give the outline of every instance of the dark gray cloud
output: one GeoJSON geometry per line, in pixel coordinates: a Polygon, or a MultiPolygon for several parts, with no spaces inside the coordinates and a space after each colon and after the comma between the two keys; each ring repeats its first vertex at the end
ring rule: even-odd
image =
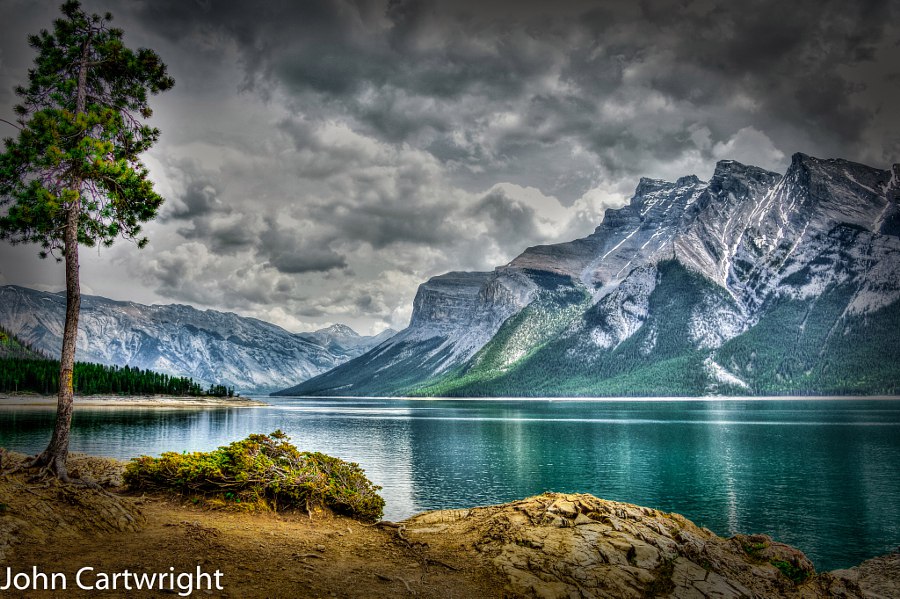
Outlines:
{"type": "Polygon", "coordinates": [[[171,180],[180,182],[182,187],[170,192],[159,217],[160,222],[177,224],[177,231],[184,239],[201,241],[215,253],[231,254],[251,247],[256,244],[258,215],[243,212],[229,199],[223,200],[216,186],[221,178],[215,173],[206,171],[193,160],[177,160],[169,162],[167,172],[171,180]]]}
{"type": "MultiPolygon", "coordinates": [[[[527,246],[569,239],[591,232],[606,207],[622,205],[640,176],[673,178],[692,173],[708,177],[717,159],[729,158],[778,170],[796,150],[823,157],[839,156],[881,166],[900,160],[900,74],[895,61],[900,42],[900,2],[893,0],[836,1],[612,0],[317,0],[269,2],[149,0],[107,6],[105,0],[84,0],[89,9],[114,12],[129,44],[150,46],[162,54],[177,82],[174,90],[152,101],[163,138],[147,158],[151,174],[167,201],[159,219],[147,227],[152,245],[141,255],[116,245],[111,262],[102,254],[85,256],[85,273],[100,278],[97,291],[145,301],[175,300],[241,311],[300,330],[332,322],[404,326],[417,283],[446,270],[487,269],[507,261],[527,246]]],[[[11,87],[23,79],[30,55],[23,34],[50,25],[58,4],[0,0],[5,19],[0,44],[0,112],[12,104],[11,87]]],[[[26,270],[5,268],[0,277],[28,285],[26,270]]],[[[32,277],[45,286],[50,274],[32,277]]]]}
{"type": "Polygon", "coordinates": [[[165,212],[161,218],[165,219],[186,220],[207,217],[217,213],[230,213],[230,208],[222,203],[212,182],[208,180],[191,180],[185,192],[178,197],[170,199],[169,206],[175,206],[165,212]]]}
{"type": "Polygon", "coordinates": [[[230,254],[253,246],[257,240],[257,236],[251,225],[256,220],[248,217],[242,217],[235,220],[227,221],[195,221],[199,223],[192,229],[178,229],[179,233],[186,239],[197,239],[202,240],[216,253],[230,254]]]}
{"type": "Polygon", "coordinates": [[[458,225],[452,221],[452,207],[447,205],[418,206],[413,203],[387,202],[356,206],[336,205],[314,213],[315,215],[330,219],[330,223],[344,233],[348,239],[366,243],[376,250],[383,249],[396,244],[412,244],[426,246],[449,247],[458,239],[458,225]]]}
{"type": "Polygon", "coordinates": [[[500,188],[489,193],[470,209],[470,213],[473,217],[491,220],[495,225],[492,230],[501,231],[505,233],[504,237],[511,238],[516,243],[521,243],[526,240],[532,240],[540,237],[536,221],[536,217],[534,209],[509,197],[505,191],[500,188]]]}
{"type": "MultiPolygon", "coordinates": [[[[724,142],[747,125],[765,133],[786,156],[798,149],[865,160],[872,152],[866,129],[889,109],[878,106],[884,82],[876,75],[857,77],[850,70],[877,61],[882,50],[896,43],[896,29],[887,29],[900,15],[896,0],[877,0],[848,4],[842,1],[668,2],[566,2],[547,5],[500,1],[484,5],[428,0],[349,2],[321,0],[301,3],[271,2],[259,13],[256,6],[238,2],[219,2],[212,8],[177,1],[144,3],[140,12],[148,24],[174,40],[192,39],[213,29],[239,49],[245,84],[259,90],[281,89],[300,112],[348,117],[364,132],[393,143],[412,142],[433,151],[440,160],[503,170],[520,156],[563,141],[588,149],[612,176],[640,174],[647,163],[667,160],[692,147],[686,128],[700,121],[709,129],[713,142],[724,142]],[[513,127],[497,123],[510,113],[522,117],[513,127]],[[650,126],[634,127],[635,121],[650,118],[650,126]]],[[[518,182],[547,189],[565,165],[547,164],[544,170],[518,182]]],[[[582,185],[560,190],[573,198],[590,187],[596,173],[584,172],[582,185]]]]}
{"type": "Polygon", "coordinates": [[[289,248],[278,251],[271,256],[268,263],[284,274],[296,274],[346,268],[348,263],[344,257],[327,248],[314,247],[306,249],[299,253],[289,248]]]}
{"type": "Polygon", "coordinates": [[[274,219],[268,219],[267,227],[258,237],[259,243],[256,249],[258,257],[264,261],[265,265],[270,266],[285,274],[297,274],[313,272],[325,272],[336,269],[343,269],[348,266],[346,258],[329,247],[326,240],[300,234],[292,228],[280,226],[274,219]]]}

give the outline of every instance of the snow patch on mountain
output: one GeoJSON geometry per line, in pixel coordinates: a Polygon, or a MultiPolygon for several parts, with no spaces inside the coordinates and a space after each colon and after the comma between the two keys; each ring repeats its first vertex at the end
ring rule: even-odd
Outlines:
{"type": "MultiPolygon", "coordinates": [[[[744,381],[730,372],[722,366],[713,360],[712,356],[708,356],[704,362],[704,367],[712,382],[733,386],[749,390],[749,385],[744,381]]],[[[711,387],[715,387],[714,383],[711,387]]],[[[714,391],[716,389],[709,389],[714,391]]]]}
{"type": "Polygon", "coordinates": [[[604,315],[603,322],[589,331],[590,341],[598,348],[607,349],[615,347],[640,329],[648,315],[650,296],[656,286],[657,272],[654,266],[647,266],[634,270],[619,286],[596,305],[595,310],[604,315]]]}
{"type": "Polygon", "coordinates": [[[699,349],[712,349],[720,347],[724,342],[742,333],[747,327],[747,315],[720,296],[715,294],[707,294],[701,303],[692,312],[689,324],[690,337],[699,349]]]}

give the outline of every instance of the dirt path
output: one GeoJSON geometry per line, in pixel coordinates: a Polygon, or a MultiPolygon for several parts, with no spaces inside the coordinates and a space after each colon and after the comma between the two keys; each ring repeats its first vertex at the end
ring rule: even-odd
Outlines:
{"type": "MultiPolygon", "coordinates": [[[[406,544],[394,530],[367,526],[350,519],[318,514],[311,521],[306,515],[252,514],[211,512],[156,498],[142,501],[140,508],[147,520],[141,531],[82,538],[70,538],[43,546],[30,544],[16,548],[11,565],[25,570],[36,564],[43,572],[65,572],[71,586],[78,568],[91,565],[98,572],[153,572],[158,571],[195,572],[198,565],[208,574],[220,569],[224,591],[211,594],[224,597],[502,597],[502,585],[493,575],[467,563],[443,564],[430,561],[428,547],[406,544]]],[[[97,597],[96,592],[67,589],[66,597],[97,597]]],[[[156,593],[120,592],[116,596],[131,597],[152,596],[156,593]]],[[[29,594],[35,597],[52,597],[53,592],[29,594]]],[[[208,596],[202,590],[194,596],[208,596]]]]}
{"type": "MultiPolygon", "coordinates": [[[[3,453],[5,470],[0,476],[0,588],[8,582],[6,567],[18,572],[65,573],[67,584],[65,592],[41,591],[18,595],[11,589],[0,596],[59,597],[139,597],[178,596],[177,591],[168,593],[122,590],[103,592],[78,589],[75,581],[79,568],[94,567],[82,580],[95,585],[100,573],[196,572],[199,565],[203,573],[223,572],[220,581],[224,591],[196,591],[190,596],[247,597],[504,597],[503,586],[495,574],[470,557],[452,562],[443,551],[438,558],[424,542],[412,543],[399,528],[368,525],[320,510],[311,519],[306,513],[252,513],[203,509],[180,499],[155,496],[133,497],[119,493],[61,485],[56,479],[30,480],[31,471],[10,472],[25,456],[3,453]]],[[[69,472],[113,489],[121,485],[122,464],[113,460],[72,454],[69,461],[69,472]]]]}

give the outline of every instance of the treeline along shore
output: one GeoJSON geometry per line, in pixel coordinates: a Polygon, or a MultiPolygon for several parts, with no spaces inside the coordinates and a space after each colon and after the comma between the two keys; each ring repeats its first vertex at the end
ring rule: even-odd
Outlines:
{"type": "MultiPolygon", "coordinates": [[[[213,385],[206,389],[189,377],[174,376],[143,369],[81,362],[76,362],[73,377],[73,386],[76,394],[85,395],[162,395],[184,397],[212,396],[217,397],[234,397],[235,388],[222,385],[213,385]]],[[[0,358],[0,393],[16,393],[29,392],[48,395],[56,392],[59,384],[59,362],[55,360],[8,357],[0,358]]]]}

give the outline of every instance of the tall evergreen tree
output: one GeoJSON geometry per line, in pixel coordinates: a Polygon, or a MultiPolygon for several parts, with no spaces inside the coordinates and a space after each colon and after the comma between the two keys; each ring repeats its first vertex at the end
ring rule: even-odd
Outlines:
{"type": "Polygon", "coordinates": [[[139,155],[157,141],[160,132],[143,121],[151,116],[147,95],[170,89],[174,84],[158,54],[148,49],[131,50],[122,43],[123,31],[110,26],[112,15],[85,14],[78,1],[69,1],[61,6],[62,16],[54,22],[52,31],[43,30],[27,39],[37,53],[34,67],[28,71],[28,84],[15,89],[22,102],[15,107],[20,130],[17,139],[5,139],[5,151],[0,157],[0,208],[0,237],[15,243],[40,243],[42,258],[49,254],[65,262],[67,308],[61,354],[57,416],[52,438],[45,451],[34,459],[32,466],[45,468],[68,482],[66,466],[73,401],[72,380],[80,300],[78,244],[110,246],[118,236],[134,240],[142,248],[148,239],[139,237],[142,223],[153,218],[164,199],[155,192],[139,155]]]}

